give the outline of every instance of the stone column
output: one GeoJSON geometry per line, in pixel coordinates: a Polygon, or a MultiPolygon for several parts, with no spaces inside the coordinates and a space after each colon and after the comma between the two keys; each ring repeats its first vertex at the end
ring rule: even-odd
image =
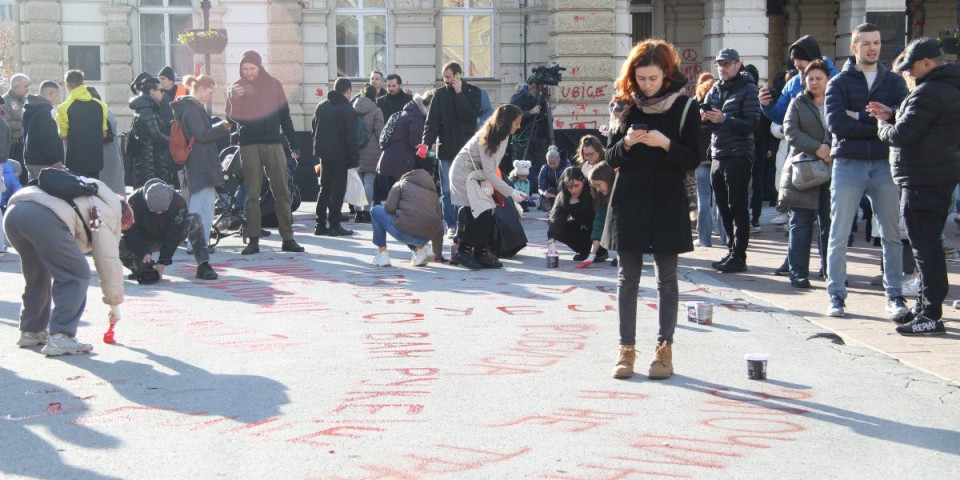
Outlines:
{"type": "Polygon", "coordinates": [[[60,45],[62,37],[60,4],[56,1],[31,0],[16,2],[15,8],[19,9],[19,20],[17,24],[19,35],[17,39],[18,53],[16,57],[20,62],[20,70],[28,76],[37,85],[44,80],[62,81],[64,72],[62,67],[63,61],[63,53],[60,45]]]}
{"type": "Polygon", "coordinates": [[[313,112],[317,104],[324,99],[327,93],[331,88],[336,75],[335,57],[331,59],[334,50],[328,42],[329,34],[328,21],[331,11],[324,7],[311,7],[302,11],[301,16],[303,63],[302,71],[303,93],[300,100],[301,110],[304,114],[304,129],[310,131],[313,112]]]}
{"type": "Polygon", "coordinates": [[[387,21],[393,23],[392,33],[388,31],[389,41],[394,44],[389,60],[394,71],[403,72],[402,77],[406,89],[417,90],[437,85],[437,80],[441,74],[437,63],[439,56],[437,18],[440,3],[430,0],[388,0],[388,7],[392,3],[393,7],[387,21]]]}
{"type": "Polygon", "coordinates": [[[302,32],[300,27],[301,19],[301,9],[297,2],[288,0],[270,0],[267,9],[267,57],[269,64],[268,72],[283,84],[290,108],[290,113],[296,130],[301,131],[309,128],[309,119],[304,120],[303,97],[303,49],[301,45],[302,32]]]}
{"type": "Polygon", "coordinates": [[[737,50],[744,64],[754,64],[762,75],[768,71],[768,47],[766,6],[764,0],[705,0],[704,5],[705,12],[704,33],[704,54],[710,62],[722,48],[732,48],[737,50]]]}
{"type": "Polygon", "coordinates": [[[617,15],[630,15],[624,7],[628,3],[617,0],[597,0],[587,3],[580,0],[548,0],[547,4],[550,16],[548,48],[549,58],[567,69],[559,86],[551,88],[554,123],[554,128],[600,128],[608,123],[608,104],[614,92],[611,80],[616,78],[619,67],[630,44],[629,33],[619,32],[622,28],[611,30],[611,26],[617,25],[617,15]]]}
{"type": "Polygon", "coordinates": [[[103,62],[104,66],[102,82],[106,85],[101,93],[104,101],[115,115],[118,121],[118,128],[122,131],[127,130],[133,114],[127,107],[131,92],[128,86],[135,76],[132,67],[132,31],[129,20],[133,8],[121,5],[100,7],[107,23],[104,29],[105,41],[103,62]]]}

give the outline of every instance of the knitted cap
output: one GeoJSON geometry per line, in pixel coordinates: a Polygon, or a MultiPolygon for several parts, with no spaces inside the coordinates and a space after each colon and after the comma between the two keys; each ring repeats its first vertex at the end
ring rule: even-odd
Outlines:
{"type": "Polygon", "coordinates": [[[172,200],[174,192],[173,188],[166,184],[162,180],[154,178],[148,181],[144,186],[143,195],[147,206],[150,211],[154,213],[158,213],[168,210],[172,200]]]}
{"type": "Polygon", "coordinates": [[[157,75],[159,77],[164,77],[171,80],[175,80],[175,73],[172,67],[168,65],[164,67],[157,75]]]}

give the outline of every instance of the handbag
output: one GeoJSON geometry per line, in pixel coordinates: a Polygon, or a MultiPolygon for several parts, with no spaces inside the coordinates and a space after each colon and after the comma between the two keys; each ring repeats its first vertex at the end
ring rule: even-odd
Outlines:
{"type": "Polygon", "coordinates": [[[802,152],[788,159],[792,166],[791,182],[794,187],[799,190],[805,190],[823,185],[831,180],[831,168],[821,159],[813,155],[802,152]]]}

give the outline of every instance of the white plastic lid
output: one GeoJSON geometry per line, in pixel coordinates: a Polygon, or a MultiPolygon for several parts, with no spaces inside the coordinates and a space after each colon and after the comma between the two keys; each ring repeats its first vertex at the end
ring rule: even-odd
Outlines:
{"type": "Polygon", "coordinates": [[[744,359],[750,361],[768,361],[768,354],[764,353],[750,353],[744,355],[744,359]]]}

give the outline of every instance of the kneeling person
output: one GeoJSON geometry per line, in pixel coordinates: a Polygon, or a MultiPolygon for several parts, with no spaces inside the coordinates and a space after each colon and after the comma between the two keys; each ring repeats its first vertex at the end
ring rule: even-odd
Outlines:
{"type": "MultiPolygon", "coordinates": [[[[427,242],[432,241],[435,250],[442,248],[442,241],[444,230],[441,207],[436,194],[436,187],[432,175],[427,171],[433,169],[433,159],[415,157],[415,169],[403,175],[391,188],[386,201],[381,205],[374,206],[371,212],[373,232],[373,242],[379,249],[372,263],[377,266],[390,266],[390,261],[386,244],[386,233],[414,249],[411,266],[424,266],[431,260],[431,254],[426,247],[427,242]]],[[[437,252],[432,252],[435,257],[437,252]]]]}
{"type": "Polygon", "coordinates": [[[152,252],[159,249],[159,258],[155,265],[160,279],[166,266],[172,264],[172,258],[179,244],[188,239],[193,247],[197,264],[196,279],[214,280],[219,278],[210,265],[206,234],[209,229],[204,227],[198,214],[189,214],[185,199],[171,187],[159,179],[155,178],[147,181],[142,187],[134,191],[127,200],[134,213],[135,222],[132,227],[124,231],[120,243],[120,257],[125,267],[131,270],[133,279],[146,266],[153,264],[152,252]]]}

